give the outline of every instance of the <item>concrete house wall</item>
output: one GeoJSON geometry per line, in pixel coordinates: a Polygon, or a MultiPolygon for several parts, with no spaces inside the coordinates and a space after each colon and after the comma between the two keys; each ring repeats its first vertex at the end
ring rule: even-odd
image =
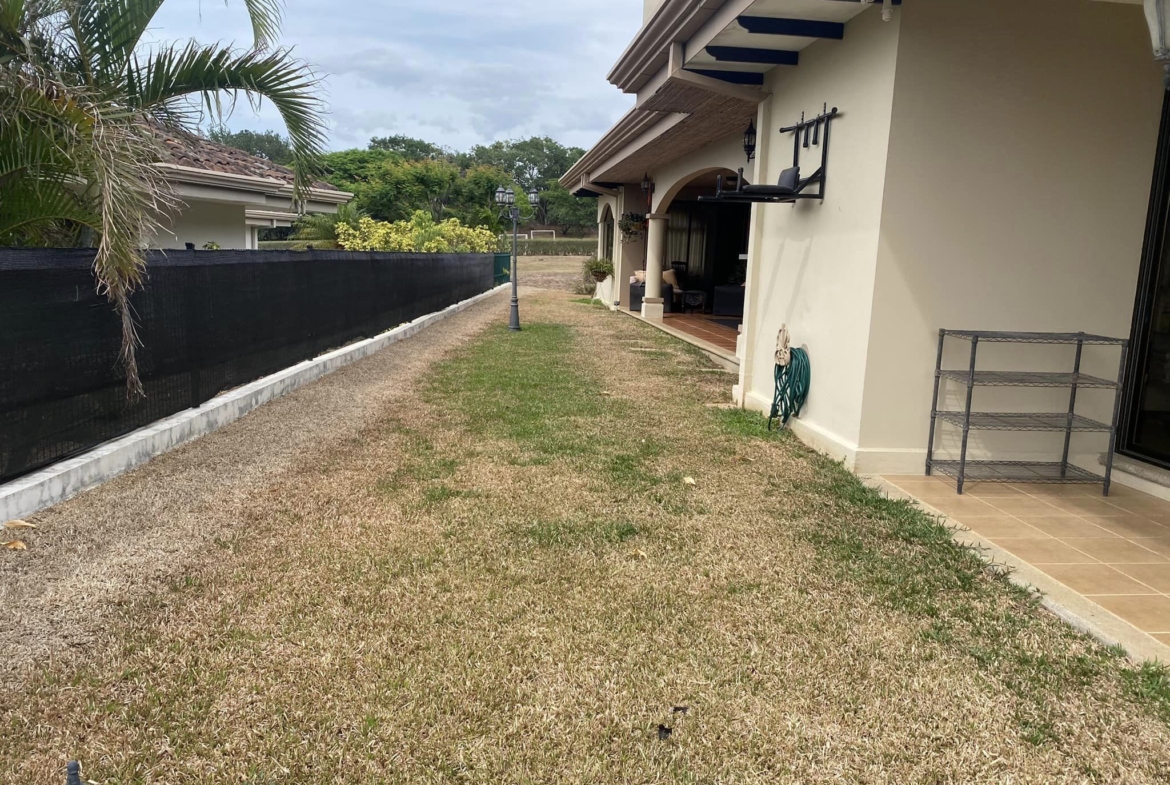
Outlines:
{"type": "MultiPolygon", "coordinates": [[[[863,13],[848,24],[844,42],[818,42],[802,52],[800,68],[771,70],[765,85],[773,94],[761,107],[758,124],[764,144],[758,159],[757,182],[775,183],[793,159],[793,136],[781,136],[775,130],[821,111],[825,102],[843,112],[832,126],[828,203],[812,201],[790,205],[757,205],[754,212],[752,246],[749,256],[749,288],[741,362],[741,396],[750,408],[770,409],[774,387],[772,358],[779,328],[787,323],[795,345],[807,346],[812,360],[813,386],[809,404],[797,425],[803,438],[839,458],[852,458],[860,437],[864,379],[869,349],[869,334],[899,39],[899,20],[883,23],[879,13],[863,13]]],[[[820,162],[815,148],[802,152],[802,176],[809,176],[820,162]]]]}
{"type": "Polygon", "coordinates": [[[183,249],[189,241],[199,250],[208,242],[216,242],[223,249],[245,249],[249,247],[249,228],[246,224],[245,204],[238,204],[198,201],[192,200],[184,205],[183,209],[171,219],[163,222],[163,228],[149,243],[149,247],[168,249],[183,249]]]}
{"type": "MultiPolygon", "coordinates": [[[[1150,56],[1148,30],[1140,5],[1061,0],[906,0],[903,8],[864,393],[857,467],[860,471],[920,472],[925,460],[938,328],[1094,332],[1125,338],[1130,333],[1163,96],[1161,72],[1150,56]]],[[[979,366],[1071,371],[1073,348],[985,347],[979,366]]],[[[989,447],[1002,457],[1021,459],[1058,456],[1062,435],[975,434],[972,456],[989,447]]],[[[978,390],[976,395],[991,410],[1065,410],[1069,391],[978,390]]],[[[1105,421],[1112,419],[1113,394],[1108,391],[1085,391],[1078,411],[1105,421]]],[[[1118,349],[1098,349],[1087,352],[1085,370],[1111,379],[1118,373],[1118,349]]],[[[1086,452],[1081,461],[1094,467],[1106,443],[1102,437],[1077,437],[1086,452]]],[[[967,367],[969,346],[957,341],[946,365],[967,367]]],[[[943,429],[943,447],[957,447],[956,429],[943,429]]]]}

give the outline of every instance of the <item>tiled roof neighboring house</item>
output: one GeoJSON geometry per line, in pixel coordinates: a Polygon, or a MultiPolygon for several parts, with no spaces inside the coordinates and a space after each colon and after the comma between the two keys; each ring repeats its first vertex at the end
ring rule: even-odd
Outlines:
{"type": "MultiPolygon", "coordinates": [[[[292,185],[295,178],[294,170],[258,156],[190,134],[158,130],[156,134],[169,156],[169,164],[218,173],[276,180],[292,185]]],[[[340,191],[335,186],[323,181],[315,181],[312,188],[324,191],[340,191]]]]}

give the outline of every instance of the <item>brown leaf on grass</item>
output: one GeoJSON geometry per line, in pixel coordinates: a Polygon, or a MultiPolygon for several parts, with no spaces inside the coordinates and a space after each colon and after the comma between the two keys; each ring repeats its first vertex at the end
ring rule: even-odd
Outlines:
{"type": "Polygon", "coordinates": [[[22,551],[27,550],[27,546],[23,541],[17,540],[0,542],[0,545],[10,550],[22,551]]]}
{"type": "Polygon", "coordinates": [[[9,530],[24,529],[37,529],[36,525],[23,520],[15,519],[17,520],[11,520],[3,524],[0,528],[9,530]]]}

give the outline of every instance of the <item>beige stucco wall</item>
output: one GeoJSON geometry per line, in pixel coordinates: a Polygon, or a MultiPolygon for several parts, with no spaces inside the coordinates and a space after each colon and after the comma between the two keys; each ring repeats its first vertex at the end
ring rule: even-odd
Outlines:
{"type": "Polygon", "coordinates": [[[750,183],[753,171],[743,151],[743,132],[737,132],[701,148],[651,172],[655,188],[653,200],[655,214],[668,212],[671,203],[692,181],[701,176],[728,170],[735,171],[745,167],[745,177],[750,183]]]}
{"type": "Polygon", "coordinates": [[[149,243],[150,247],[166,249],[183,249],[186,242],[194,243],[200,250],[206,242],[217,242],[222,249],[244,249],[248,247],[248,228],[245,223],[245,204],[227,204],[189,200],[181,211],[173,219],[163,222],[164,227],[149,243]]]}
{"type": "MultiPolygon", "coordinates": [[[[1099,332],[1118,337],[1129,336],[1163,93],[1140,6],[1060,0],[906,0],[901,11],[901,36],[877,269],[868,342],[857,468],[861,471],[921,471],[925,454],[938,328],[1099,332]]],[[[1059,437],[979,436],[972,443],[976,455],[987,448],[1007,457],[1059,456],[1059,437]]],[[[1006,368],[1038,362],[1043,370],[1071,370],[1071,350],[1007,350],[989,347],[980,366],[1006,368]]],[[[1069,396],[1013,391],[979,391],[976,404],[991,410],[1064,410],[1069,396]]],[[[830,361],[821,350],[813,353],[816,422],[830,361]]],[[[1117,352],[1090,352],[1086,371],[1115,376],[1117,352]]],[[[1111,417],[1111,395],[1085,392],[1083,412],[1111,417]]],[[[1091,462],[1106,444],[1102,438],[1076,437],[1091,462]]],[[[946,364],[965,368],[970,348],[957,343],[946,364]]],[[[849,290],[862,290],[869,271],[858,267],[849,277],[849,290]]],[[[846,155],[844,137],[855,118],[846,116],[833,155],[846,155]]],[[[853,317],[844,314],[837,325],[821,325],[831,335],[852,327],[853,317]]],[[[847,418],[856,415],[853,401],[831,402],[847,418]]],[[[957,437],[947,430],[941,443],[955,448],[957,437]]],[[[836,157],[834,180],[848,165],[836,157]]],[[[954,395],[947,405],[962,406],[954,395]]]]}
{"type": "MultiPolygon", "coordinates": [[[[812,355],[813,385],[809,403],[797,427],[803,438],[841,458],[850,458],[859,438],[885,174],[900,22],[883,23],[879,9],[868,9],[848,24],[844,41],[819,41],[803,51],[799,68],[774,68],[765,85],[774,94],[760,110],[760,172],[754,181],[773,183],[792,162],[793,136],[780,136],[775,129],[798,121],[802,112],[813,116],[827,103],[843,112],[833,123],[828,201],[755,207],[749,266],[750,291],[741,350],[741,383],[735,394],[747,407],[769,409],[774,388],[772,356],[779,327],[788,324],[795,344],[806,346],[812,355]]],[[[802,175],[808,176],[819,166],[819,154],[815,148],[802,152],[802,175]]]]}

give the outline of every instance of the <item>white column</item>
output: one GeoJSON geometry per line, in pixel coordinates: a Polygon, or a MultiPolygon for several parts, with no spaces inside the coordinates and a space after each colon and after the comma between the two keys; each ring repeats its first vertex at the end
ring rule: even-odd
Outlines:
{"type": "Polygon", "coordinates": [[[664,303],[662,295],[662,277],[666,247],[666,234],[668,222],[668,216],[664,214],[651,214],[647,216],[648,225],[646,262],[646,290],[642,312],[643,318],[662,320],[664,312],[664,303]]]}

